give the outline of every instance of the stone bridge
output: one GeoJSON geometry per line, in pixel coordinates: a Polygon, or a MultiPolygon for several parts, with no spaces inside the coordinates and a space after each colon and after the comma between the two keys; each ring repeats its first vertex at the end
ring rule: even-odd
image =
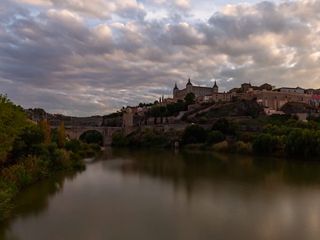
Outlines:
{"type": "Polygon", "coordinates": [[[82,134],[88,131],[96,131],[102,134],[103,138],[103,141],[104,145],[111,145],[112,141],[112,135],[117,131],[122,130],[122,128],[120,127],[99,127],[81,126],[66,126],[65,129],[66,135],[71,139],[79,139],[82,134]]]}

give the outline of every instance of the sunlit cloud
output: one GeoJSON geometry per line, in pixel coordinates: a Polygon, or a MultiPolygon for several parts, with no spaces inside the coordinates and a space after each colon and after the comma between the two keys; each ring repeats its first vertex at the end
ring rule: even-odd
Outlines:
{"type": "Polygon", "coordinates": [[[319,38],[320,22],[319,18],[320,2],[312,0],[276,2],[249,1],[242,3],[235,1],[200,1],[172,0],[168,1],[156,0],[117,0],[113,1],[99,0],[90,1],[78,0],[2,0],[0,6],[0,90],[18,103],[26,107],[42,107],[51,112],[80,115],[105,114],[125,106],[156,100],[162,94],[169,96],[175,82],[183,88],[189,75],[195,84],[211,86],[213,79],[217,81],[222,90],[227,90],[244,82],[259,84],[267,82],[277,86],[285,86],[320,87],[320,43],[319,38]]]}

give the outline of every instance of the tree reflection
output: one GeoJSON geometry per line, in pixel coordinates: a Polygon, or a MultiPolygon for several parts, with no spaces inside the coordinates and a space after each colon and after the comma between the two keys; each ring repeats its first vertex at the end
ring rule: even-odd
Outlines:
{"type": "MultiPolygon", "coordinates": [[[[66,180],[70,180],[74,179],[77,175],[77,173],[71,172],[66,172],[53,176],[46,180],[40,182],[28,188],[19,194],[16,198],[17,199],[14,203],[15,208],[14,211],[14,215],[20,218],[27,218],[31,216],[36,216],[42,213],[47,210],[49,205],[50,199],[62,190],[66,180]]],[[[10,225],[14,217],[5,222],[0,225],[0,239],[16,239],[12,234],[10,230],[10,225]]]]}
{"type": "Polygon", "coordinates": [[[235,181],[255,185],[264,185],[270,187],[275,187],[282,184],[293,185],[320,185],[320,163],[316,162],[294,161],[271,158],[266,158],[238,155],[216,154],[217,153],[198,151],[184,151],[177,153],[170,150],[165,151],[161,150],[149,150],[151,151],[113,149],[111,155],[109,151],[109,158],[118,158],[128,160],[118,167],[125,174],[134,174],[145,175],[171,182],[177,187],[185,187],[189,192],[196,188],[198,183],[203,182],[210,183],[216,183],[220,181],[235,181]]]}

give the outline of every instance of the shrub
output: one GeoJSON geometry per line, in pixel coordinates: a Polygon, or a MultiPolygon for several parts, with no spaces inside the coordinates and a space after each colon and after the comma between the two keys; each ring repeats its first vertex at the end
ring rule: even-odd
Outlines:
{"type": "Polygon", "coordinates": [[[227,152],[229,149],[229,145],[227,141],[224,141],[213,145],[212,148],[214,151],[221,152],[227,152]]]}
{"type": "Polygon", "coordinates": [[[35,146],[42,143],[44,141],[44,137],[43,133],[39,127],[40,126],[34,125],[30,125],[23,129],[21,133],[18,135],[13,144],[13,147],[11,151],[11,157],[15,159],[17,159],[23,156],[26,156],[30,154],[35,154],[37,150],[35,146]]]}
{"type": "Polygon", "coordinates": [[[103,145],[103,137],[101,133],[97,131],[93,130],[90,130],[84,133],[80,136],[80,140],[86,143],[90,144],[95,143],[93,144],[103,145]]]}
{"type": "Polygon", "coordinates": [[[210,131],[207,135],[207,141],[206,139],[207,144],[213,144],[221,142],[225,140],[225,137],[223,133],[219,131],[210,131]]]}
{"type": "Polygon", "coordinates": [[[73,139],[71,140],[67,142],[66,141],[65,148],[66,150],[74,152],[74,153],[79,152],[79,151],[81,148],[81,142],[79,140],[73,139]]]}
{"type": "Polygon", "coordinates": [[[198,125],[191,125],[187,127],[183,133],[182,138],[182,143],[184,144],[203,143],[205,142],[207,137],[207,133],[205,130],[205,129],[198,125]]]}
{"type": "Polygon", "coordinates": [[[127,138],[124,134],[124,133],[119,131],[119,132],[114,133],[112,137],[112,146],[119,147],[123,147],[128,145],[129,143],[128,139],[127,138]]]}
{"type": "Polygon", "coordinates": [[[12,206],[11,202],[15,193],[15,191],[11,188],[3,183],[0,182],[0,222],[4,220],[9,217],[10,212],[13,206],[12,206]]]}
{"type": "Polygon", "coordinates": [[[269,134],[261,134],[254,140],[253,145],[253,151],[258,154],[263,154],[270,155],[276,152],[277,149],[280,145],[279,139],[276,137],[269,134]]]}
{"type": "Polygon", "coordinates": [[[235,130],[234,129],[231,125],[228,120],[224,118],[221,118],[219,119],[213,124],[212,129],[213,130],[222,132],[224,134],[234,134],[235,130]]]}
{"type": "Polygon", "coordinates": [[[288,135],[286,145],[286,151],[289,156],[294,156],[310,157],[314,158],[318,156],[320,156],[320,131],[314,131],[306,129],[295,129],[288,135]]]}
{"type": "Polygon", "coordinates": [[[235,150],[238,154],[239,153],[247,154],[252,152],[252,147],[251,143],[246,143],[242,141],[237,141],[235,144],[235,150]]]}

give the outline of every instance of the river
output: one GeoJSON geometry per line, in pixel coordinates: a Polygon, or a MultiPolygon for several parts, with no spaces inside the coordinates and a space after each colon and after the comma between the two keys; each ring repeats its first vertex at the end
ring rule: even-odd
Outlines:
{"type": "Polygon", "coordinates": [[[63,240],[67,239],[88,240],[130,240],[134,239],[145,240],[192,240],[251,239],[320,239],[320,164],[314,162],[288,161],[266,158],[256,158],[248,156],[224,155],[201,152],[145,151],[108,150],[100,159],[87,164],[87,170],[76,174],[61,174],[28,188],[17,197],[15,216],[0,228],[0,239],[63,240]]]}

